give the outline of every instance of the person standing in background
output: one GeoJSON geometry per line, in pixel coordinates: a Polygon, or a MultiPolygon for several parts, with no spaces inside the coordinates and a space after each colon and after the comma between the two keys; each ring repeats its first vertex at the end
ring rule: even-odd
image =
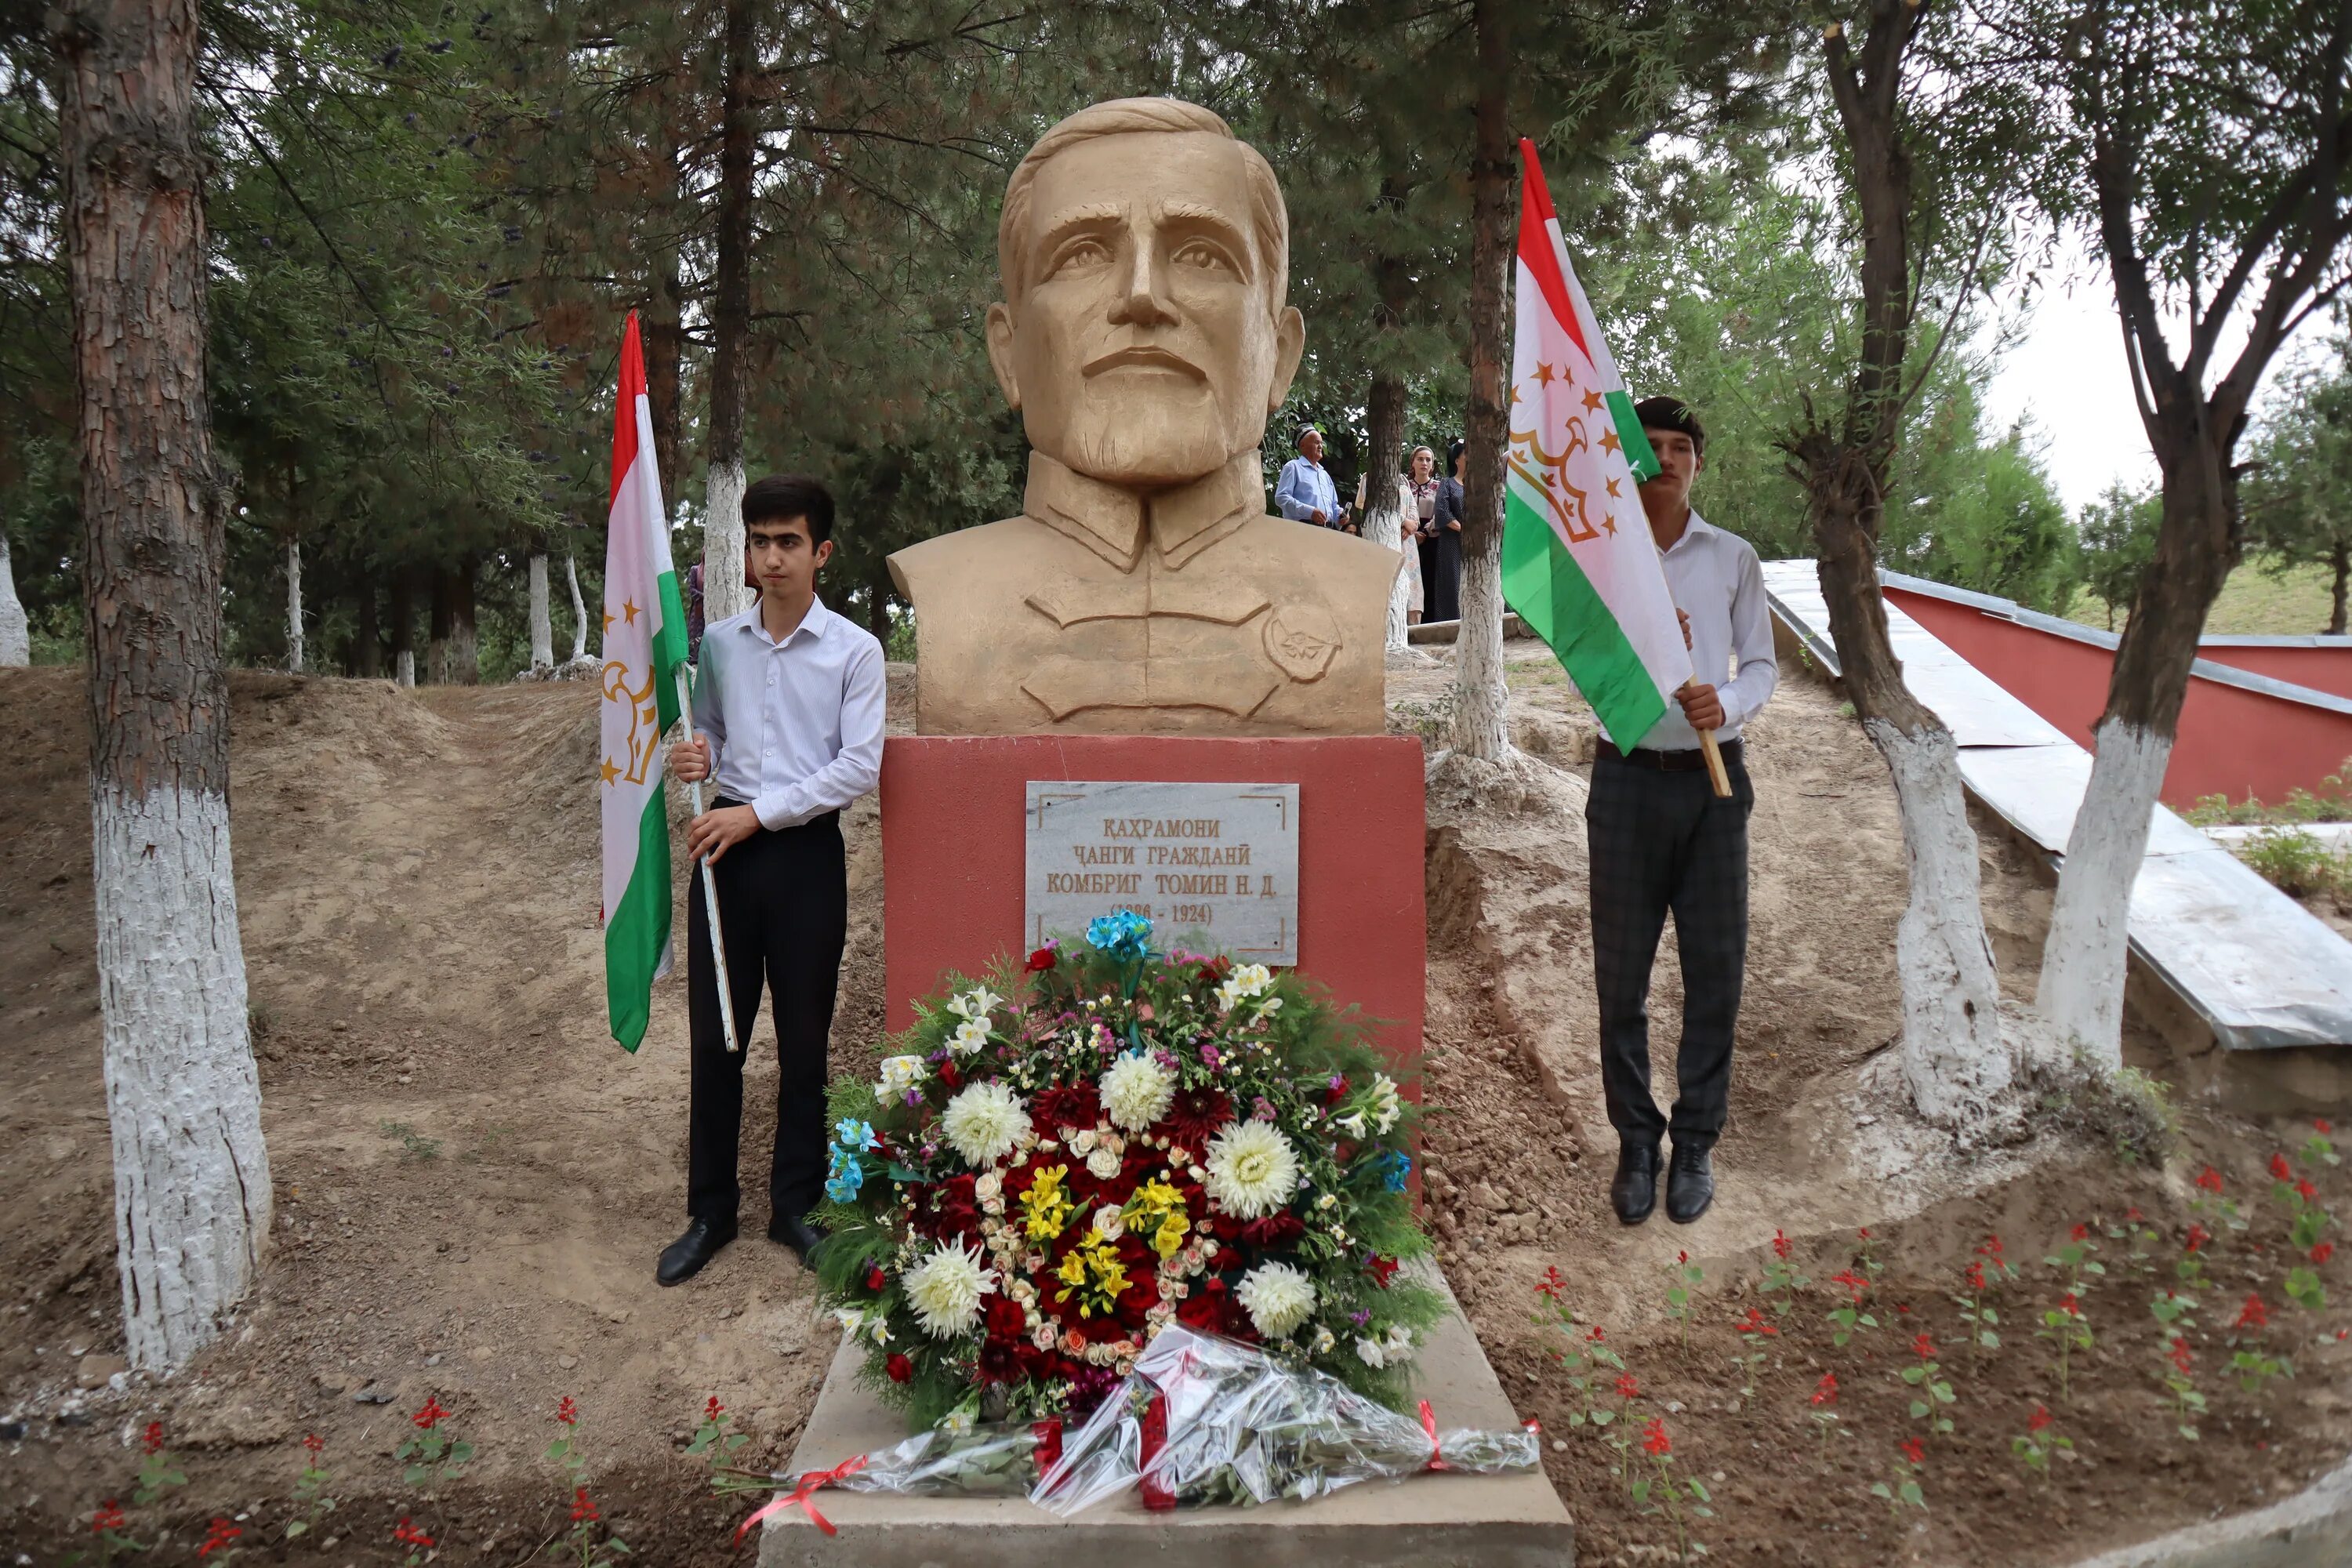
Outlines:
{"type": "Polygon", "coordinates": [[[1457,438],[1448,446],[1450,477],[1439,479],[1433,500],[1423,565],[1425,621],[1457,621],[1460,616],[1458,594],[1462,555],[1462,521],[1465,508],[1463,475],[1466,463],[1466,442],[1457,438]]]}
{"type": "Polygon", "coordinates": [[[1276,507],[1282,517],[1323,527],[1345,529],[1349,513],[1339,500],[1335,481],[1322,464],[1324,443],[1321,432],[1308,426],[1297,437],[1298,456],[1286,464],[1276,487],[1276,507]]]}

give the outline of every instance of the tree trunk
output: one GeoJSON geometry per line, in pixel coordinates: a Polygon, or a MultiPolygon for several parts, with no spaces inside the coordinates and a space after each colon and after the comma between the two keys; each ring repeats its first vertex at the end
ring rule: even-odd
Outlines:
{"type": "Polygon", "coordinates": [[[704,570],[705,625],[712,624],[747,609],[753,595],[746,586],[741,503],[746,482],[742,456],[744,367],[751,311],[750,254],[752,239],[753,127],[751,97],[756,68],[751,0],[727,0],[724,26],[725,71],[719,164],[720,196],[717,244],[706,501],[704,570]]]}
{"type": "Polygon", "coordinates": [[[446,668],[443,679],[451,683],[469,686],[478,685],[480,679],[475,597],[478,563],[471,554],[462,557],[458,565],[444,573],[448,585],[448,611],[446,668]]]}
{"type": "Polygon", "coordinates": [[[221,660],[223,572],[230,479],[213,457],[207,398],[205,241],[195,100],[198,24],[194,0],[81,0],[48,13],[62,62],[59,115],[79,419],[96,930],[103,1072],[112,1138],[118,1259],[130,1365],[159,1374],[183,1367],[253,1285],[273,1207],[237,921],[228,817],[227,689],[221,660]]]}
{"type": "Polygon", "coordinates": [[[413,688],[416,683],[413,633],[414,620],[415,574],[413,569],[404,566],[395,570],[391,585],[392,647],[395,684],[403,688],[413,688]]]}
{"type": "Polygon", "coordinates": [[[437,567],[431,570],[426,668],[425,679],[431,684],[447,684],[450,679],[449,649],[452,616],[449,573],[437,567]]]}
{"type": "MultiPolygon", "coordinates": [[[[1370,479],[1362,536],[1390,551],[1415,548],[1403,539],[1397,478],[1397,455],[1402,445],[1406,413],[1406,389],[1402,376],[1378,374],[1372,379],[1369,396],[1370,453],[1366,466],[1370,479]]],[[[1402,652],[1407,646],[1406,630],[1410,589],[1408,574],[1399,572],[1389,602],[1385,637],[1387,648],[1402,652]]]]}
{"type": "MultiPolygon", "coordinates": [[[[2332,584],[2330,616],[2326,635],[2345,635],[2347,625],[2347,587],[2352,587],[2352,546],[2339,543],[2331,552],[2332,584]]],[[[0,559],[0,567],[5,567],[5,559],[0,559]]]]}
{"type": "Polygon", "coordinates": [[[1474,228],[1469,318],[1470,367],[1459,621],[1455,647],[1456,677],[1449,742],[1456,752],[1487,761],[1500,760],[1509,752],[1506,710],[1508,695],[1503,661],[1500,554],[1504,501],[1503,461],[1508,439],[1507,369],[1511,349],[1512,294],[1507,286],[1514,259],[1513,156],[1507,119],[1509,63],[1505,0],[1475,0],[1472,12],[1478,59],[1472,183],[1474,228]]]}
{"type": "Polygon", "coordinates": [[[2111,1070],[2121,1067],[2121,1023],[2127,956],[2128,900],[2141,864],[2204,619],[2239,552],[2232,527],[2235,496],[2228,468],[2235,433],[2215,426],[2201,404],[2174,419],[2158,419],[2158,454],[2162,471],[2161,519],[2156,549],[2139,584],[2116,656],[2105,710],[2095,730],[2095,753],[2091,776],[2070,833],[2046,940],[2036,1005],[2059,1035],[2096,1066],[2111,1070]]]}
{"type": "Polygon", "coordinates": [[[303,673],[305,660],[300,550],[299,538],[289,537],[286,547],[287,609],[288,615],[288,668],[290,673],[303,673]]]}
{"type": "Polygon", "coordinates": [[[674,498],[682,479],[678,468],[682,345],[680,317],[682,288],[676,250],[667,252],[658,290],[646,317],[644,336],[649,410],[653,428],[657,471],[665,494],[674,498]]]}
{"type": "Polygon", "coordinates": [[[1892,647],[1877,577],[1878,482],[1859,453],[1823,444],[1808,468],[1820,577],[1847,696],[1891,771],[1906,851],[1909,895],[1897,931],[1896,960],[1904,1012],[1901,1066],[1913,1103],[1924,1118],[1961,1130],[1989,1120],[2014,1079],[2013,1065],[2000,1028],[1998,976],[1982,918],[1977,840],[1968,819],[1953,735],[1906,688],[1892,647]]]}
{"type": "Polygon", "coordinates": [[[380,679],[383,672],[383,658],[376,584],[372,577],[362,574],[357,599],[356,628],[352,663],[354,675],[362,679],[380,679]]]}
{"type": "Polygon", "coordinates": [[[568,590],[574,616],[574,636],[572,660],[576,663],[585,658],[588,622],[576,572],[576,556],[568,553],[566,563],[568,590]]]}
{"type": "Polygon", "coordinates": [[[533,552],[528,558],[529,628],[530,643],[530,666],[534,671],[546,672],[553,668],[548,562],[545,552],[533,552]]]}
{"type": "Polygon", "coordinates": [[[877,553],[866,591],[868,630],[887,650],[892,629],[889,610],[890,585],[887,558],[877,553]]]}
{"type": "Polygon", "coordinates": [[[28,619],[15,585],[11,555],[5,531],[0,530],[0,667],[30,665],[30,656],[28,619]]]}

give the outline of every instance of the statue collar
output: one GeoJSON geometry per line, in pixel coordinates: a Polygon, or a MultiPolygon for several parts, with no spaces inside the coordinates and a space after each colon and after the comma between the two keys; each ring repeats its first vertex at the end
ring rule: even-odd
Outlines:
{"type": "Polygon", "coordinates": [[[1218,470],[1180,486],[1154,491],[1136,491],[1081,474],[1043,453],[1032,452],[1024,507],[1024,514],[1071,538],[1121,571],[1131,571],[1139,563],[1146,530],[1165,564],[1175,569],[1265,511],[1265,489],[1259,454],[1255,448],[1236,455],[1218,470]]]}

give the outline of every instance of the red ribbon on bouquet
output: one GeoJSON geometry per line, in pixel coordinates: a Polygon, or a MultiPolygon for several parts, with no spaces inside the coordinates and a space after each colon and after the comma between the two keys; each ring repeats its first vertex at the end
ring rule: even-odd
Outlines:
{"type": "Polygon", "coordinates": [[[1440,1471],[1451,1468],[1441,1458],[1439,1437],[1431,1402],[1423,1398],[1419,1405],[1419,1419],[1431,1445],[1431,1458],[1426,1467],[1428,1470],[1440,1471]]]}
{"type": "Polygon", "coordinates": [[[1165,1394],[1154,1394],[1149,1401],[1141,1420],[1139,1468],[1141,1498],[1146,1510],[1156,1511],[1170,1511],[1175,1508],[1175,1495],[1154,1472],[1153,1463],[1166,1445],[1168,1419],[1165,1394]]]}
{"type": "Polygon", "coordinates": [[[866,1468],[867,1456],[860,1454],[827,1470],[808,1472],[800,1478],[792,1494],[776,1498],[754,1512],[738,1529],[734,1540],[739,1546],[751,1529],[772,1515],[796,1506],[803,1510],[810,1521],[827,1536],[838,1534],[835,1527],[822,1514],[811,1500],[813,1492],[836,1483],[866,1468]]]}
{"type": "Polygon", "coordinates": [[[1033,1424],[1032,1431],[1035,1443],[1034,1459],[1040,1483],[1060,1459],[1062,1453],[1062,1424],[1059,1418],[1050,1417],[1033,1424]]]}

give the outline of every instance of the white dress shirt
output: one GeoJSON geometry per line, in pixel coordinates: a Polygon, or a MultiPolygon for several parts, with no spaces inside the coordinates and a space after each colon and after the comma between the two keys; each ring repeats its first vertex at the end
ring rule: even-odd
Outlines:
{"type": "Polygon", "coordinates": [[[814,600],[800,625],[780,643],[769,637],[758,607],[709,625],[704,635],[693,699],[693,727],[713,742],[712,777],[719,793],[751,805],[764,828],[791,827],[845,806],[876,786],[883,746],[887,699],[883,650],[875,637],[814,600]]]}
{"type": "MultiPolygon", "coordinates": [[[[1680,537],[1663,557],[1668,586],[1676,607],[1688,614],[1695,679],[1716,687],[1726,718],[1717,733],[1719,742],[1738,737],[1745,721],[1762,709],[1776,689],[1778,674],[1770,617],[1758,555],[1747,541],[1707,523],[1693,509],[1680,537]]],[[[1696,749],[1700,742],[1678,702],[1669,700],[1665,713],[1639,744],[1644,749],[1676,751],[1696,749]]]]}

